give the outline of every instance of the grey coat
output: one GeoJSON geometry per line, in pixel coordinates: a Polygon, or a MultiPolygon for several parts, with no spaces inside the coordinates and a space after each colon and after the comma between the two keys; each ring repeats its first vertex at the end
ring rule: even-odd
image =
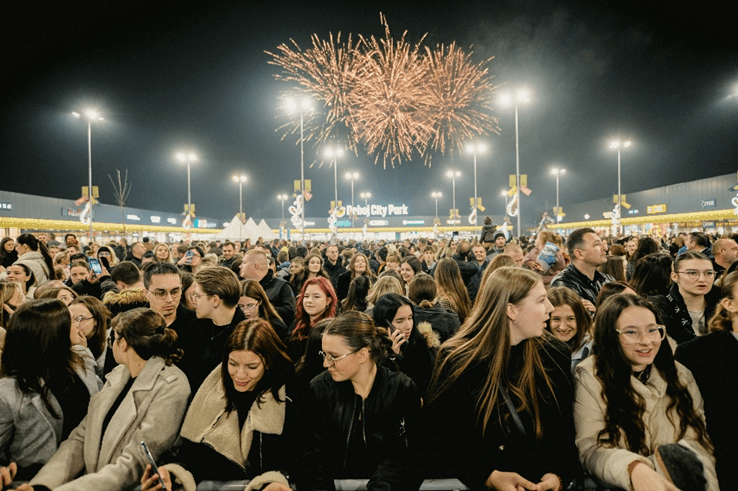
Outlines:
{"type": "MultiPolygon", "coordinates": [[[[15,462],[21,467],[28,467],[35,464],[44,464],[51,458],[61,442],[63,419],[53,417],[46,407],[40,394],[36,393],[24,393],[19,389],[16,377],[2,377],[0,381],[0,462],[15,462]]],[[[91,396],[97,393],[103,384],[95,374],[95,361],[88,349],[80,347],[73,347],[82,357],[85,364],[84,368],[80,368],[76,371],[80,379],[86,386],[91,396]]],[[[49,402],[57,414],[61,414],[61,408],[53,394],[49,394],[49,402]]]]}
{"type": "Polygon", "coordinates": [[[145,469],[146,461],[139,447],[141,441],[146,441],[154,457],[157,458],[172,445],[178,434],[185,412],[190,393],[189,383],[183,372],[175,366],[167,366],[162,358],[152,357],[146,363],[110,421],[106,431],[102,435],[102,425],[107,414],[130,378],[130,372],[126,366],[120,365],[111,372],[103,389],[91,399],[88,414],[48,462],[31,481],[31,485],[43,485],[56,491],[89,490],[123,491],[137,484],[145,469]]]}

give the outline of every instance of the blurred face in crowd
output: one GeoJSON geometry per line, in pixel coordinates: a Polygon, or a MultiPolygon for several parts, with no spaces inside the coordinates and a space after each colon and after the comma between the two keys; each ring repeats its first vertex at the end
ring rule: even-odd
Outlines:
{"type": "Polygon", "coordinates": [[[4,245],[5,252],[8,253],[12,252],[15,248],[15,242],[12,240],[8,240],[4,245]]]}
{"type": "Polygon", "coordinates": [[[26,282],[30,279],[30,275],[26,273],[26,270],[22,267],[18,265],[11,265],[7,270],[7,274],[8,280],[25,286],[26,282]]]}
{"type": "Polygon", "coordinates": [[[482,264],[486,259],[486,252],[485,248],[481,245],[475,245],[472,250],[476,259],[478,263],[482,264]]]}
{"type": "Polygon", "coordinates": [[[85,305],[81,304],[74,304],[69,307],[72,320],[72,327],[79,329],[80,333],[88,339],[93,335],[96,324],[94,317],[85,305]]]}
{"type": "Polygon", "coordinates": [[[69,291],[65,289],[60,289],[57,295],[57,299],[62,301],[65,305],[69,306],[69,305],[74,299],[74,298],[73,294],[69,291]]]}
{"type": "Polygon", "coordinates": [[[308,269],[310,273],[312,273],[317,274],[322,268],[322,263],[320,259],[320,258],[314,256],[310,258],[308,265],[308,269]]]}
{"type": "Polygon", "coordinates": [[[415,275],[415,272],[409,263],[401,263],[399,271],[405,283],[409,283],[415,275]]]}
{"type": "Polygon", "coordinates": [[[160,244],[156,246],[155,251],[155,256],[158,261],[166,261],[169,256],[169,251],[168,246],[167,246],[163,244],[160,244]]]}
{"type": "Polygon", "coordinates": [[[390,257],[392,258],[388,258],[387,262],[385,264],[385,268],[387,269],[391,269],[396,270],[399,268],[400,264],[396,259],[395,257],[390,257]]]}
{"type": "Polygon", "coordinates": [[[258,318],[259,314],[259,308],[260,304],[259,300],[251,297],[245,296],[241,296],[238,303],[238,306],[242,311],[247,319],[253,319],[258,318]]]}
{"type": "Polygon", "coordinates": [[[354,264],[354,269],[355,273],[360,274],[364,274],[367,270],[367,264],[366,259],[362,256],[358,256],[355,261],[354,264]]]}
{"type": "Polygon", "coordinates": [[[638,238],[634,237],[627,242],[627,249],[630,256],[631,256],[635,253],[638,243],[638,238]]]}
{"type": "Polygon", "coordinates": [[[401,331],[405,338],[408,339],[412,331],[413,325],[413,317],[412,308],[408,305],[402,305],[398,309],[392,322],[392,328],[401,331]]]}
{"type": "Polygon", "coordinates": [[[331,263],[335,264],[338,258],[338,250],[337,246],[333,245],[329,245],[326,249],[326,256],[331,262],[331,263]]]}
{"type": "Polygon", "coordinates": [[[496,240],[495,241],[495,247],[499,249],[501,249],[505,247],[506,243],[506,238],[503,236],[498,236],[496,240]]]}
{"type": "Polygon", "coordinates": [[[222,247],[223,253],[223,258],[226,260],[230,260],[233,256],[235,252],[234,246],[231,244],[227,244],[222,247]]]}

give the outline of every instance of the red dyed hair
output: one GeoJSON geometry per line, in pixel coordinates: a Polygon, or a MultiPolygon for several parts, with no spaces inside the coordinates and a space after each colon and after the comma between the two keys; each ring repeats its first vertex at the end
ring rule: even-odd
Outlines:
{"type": "Polygon", "coordinates": [[[296,318],[297,322],[292,334],[294,338],[301,340],[305,339],[311,326],[310,316],[304,311],[303,304],[303,297],[308,286],[315,285],[321,288],[321,289],[330,300],[330,302],[325,311],[319,317],[316,322],[326,318],[332,318],[336,316],[338,299],[332,284],[329,279],[322,277],[317,277],[306,280],[297,299],[296,318]]]}

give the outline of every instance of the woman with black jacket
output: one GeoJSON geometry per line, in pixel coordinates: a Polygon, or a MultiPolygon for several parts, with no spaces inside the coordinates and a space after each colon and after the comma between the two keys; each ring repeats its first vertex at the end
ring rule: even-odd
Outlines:
{"type": "Polygon", "coordinates": [[[307,413],[316,417],[303,459],[306,476],[305,489],[334,490],[334,478],[369,479],[367,490],[406,489],[409,457],[413,454],[415,428],[418,423],[421,401],[419,392],[413,381],[404,374],[391,371],[380,364],[392,347],[385,328],[376,328],[367,314],[352,310],[336,318],[325,330],[322,343],[325,371],[311,381],[312,409],[307,413]]]}

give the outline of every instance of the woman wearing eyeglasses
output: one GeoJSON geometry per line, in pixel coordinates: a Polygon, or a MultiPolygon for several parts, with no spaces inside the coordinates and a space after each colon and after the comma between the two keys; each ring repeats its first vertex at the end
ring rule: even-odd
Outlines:
{"type": "Polygon", "coordinates": [[[720,298],[720,288],[713,285],[716,273],[711,260],[701,253],[691,252],[684,252],[675,259],[671,275],[672,285],[667,295],[648,298],[656,304],[667,331],[667,335],[679,344],[688,341],[706,333],[708,321],[714,313],[720,298]]]}
{"type": "Polygon", "coordinates": [[[288,329],[271,303],[262,286],[256,280],[241,280],[242,294],[238,302],[238,306],[244,314],[247,320],[259,318],[268,321],[281,340],[286,340],[288,333],[288,329]]]}
{"type": "Polygon", "coordinates": [[[102,376],[102,370],[105,365],[106,351],[106,341],[108,334],[108,330],[111,313],[99,299],[89,296],[82,296],[73,300],[69,306],[69,308],[72,318],[72,326],[78,328],[85,342],[85,346],[90,350],[99,367],[98,374],[102,376]]]}
{"type": "Polygon", "coordinates": [[[307,480],[305,489],[334,489],[334,478],[370,479],[366,489],[405,489],[409,463],[421,404],[420,395],[416,385],[404,374],[392,371],[381,365],[391,350],[392,343],[385,328],[376,328],[367,314],[351,311],[336,318],[325,330],[322,341],[322,354],[327,371],[313,379],[310,385],[315,407],[307,413],[318,419],[310,427],[312,432],[303,462],[307,480]]]}
{"type": "Polygon", "coordinates": [[[184,271],[186,271],[195,274],[200,271],[205,253],[203,249],[198,246],[192,246],[187,251],[183,257],[177,262],[177,266],[184,271]]]}
{"type": "Polygon", "coordinates": [[[575,396],[574,413],[577,445],[581,462],[585,470],[604,486],[640,491],[718,490],[712,446],[706,429],[701,395],[692,375],[685,367],[674,360],[670,344],[665,341],[665,328],[658,323],[657,311],[650,302],[634,295],[620,294],[609,298],[598,309],[594,330],[594,354],[580,363],[575,370],[575,396]]]}
{"type": "Polygon", "coordinates": [[[48,489],[61,490],[94,489],[120,491],[133,487],[144,472],[148,461],[138,447],[145,441],[155,459],[172,446],[178,435],[190,394],[189,384],[183,372],[172,364],[181,354],[174,346],[178,335],[166,326],[163,316],[147,308],[138,308],[120,314],[114,318],[109,340],[116,360],[121,364],[111,372],[103,389],[91,398],[87,414],[47,463],[30,482],[18,489],[38,491],[48,489]]]}
{"type": "Polygon", "coordinates": [[[50,459],[60,444],[84,418],[91,396],[99,391],[102,384],[95,374],[95,362],[86,350],[78,351],[73,348],[73,343],[81,342],[78,329],[72,325],[67,307],[57,299],[30,300],[18,306],[8,322],[0,376],[0,466],[7,466],[13,462],[19,480],[28,480],[50,459]]]}
{"type": "MultiPolygon", "coordinates": [[[[172,475],[183,483],[186,491],[194,491],[196,483],[206,480],[250,480],[248,490],[289,491],[289,481],[297,479],[297,446],[295,439],[299,431],[290,383],[294,374],[293,364],[287,355],[285,346],[268,323],[263,318],[242,321],[229,337],[225,345],[221,364],[212,371],[200,387],[189,408],[180,432],[180,447],[171,455],[165,455],[166,465],[159,468],[168,490],[172,489],[170,482],[172,475]]],[[[155,476],[148,470],[141,480],[143,491],[160,491],[155,476]]]]}

